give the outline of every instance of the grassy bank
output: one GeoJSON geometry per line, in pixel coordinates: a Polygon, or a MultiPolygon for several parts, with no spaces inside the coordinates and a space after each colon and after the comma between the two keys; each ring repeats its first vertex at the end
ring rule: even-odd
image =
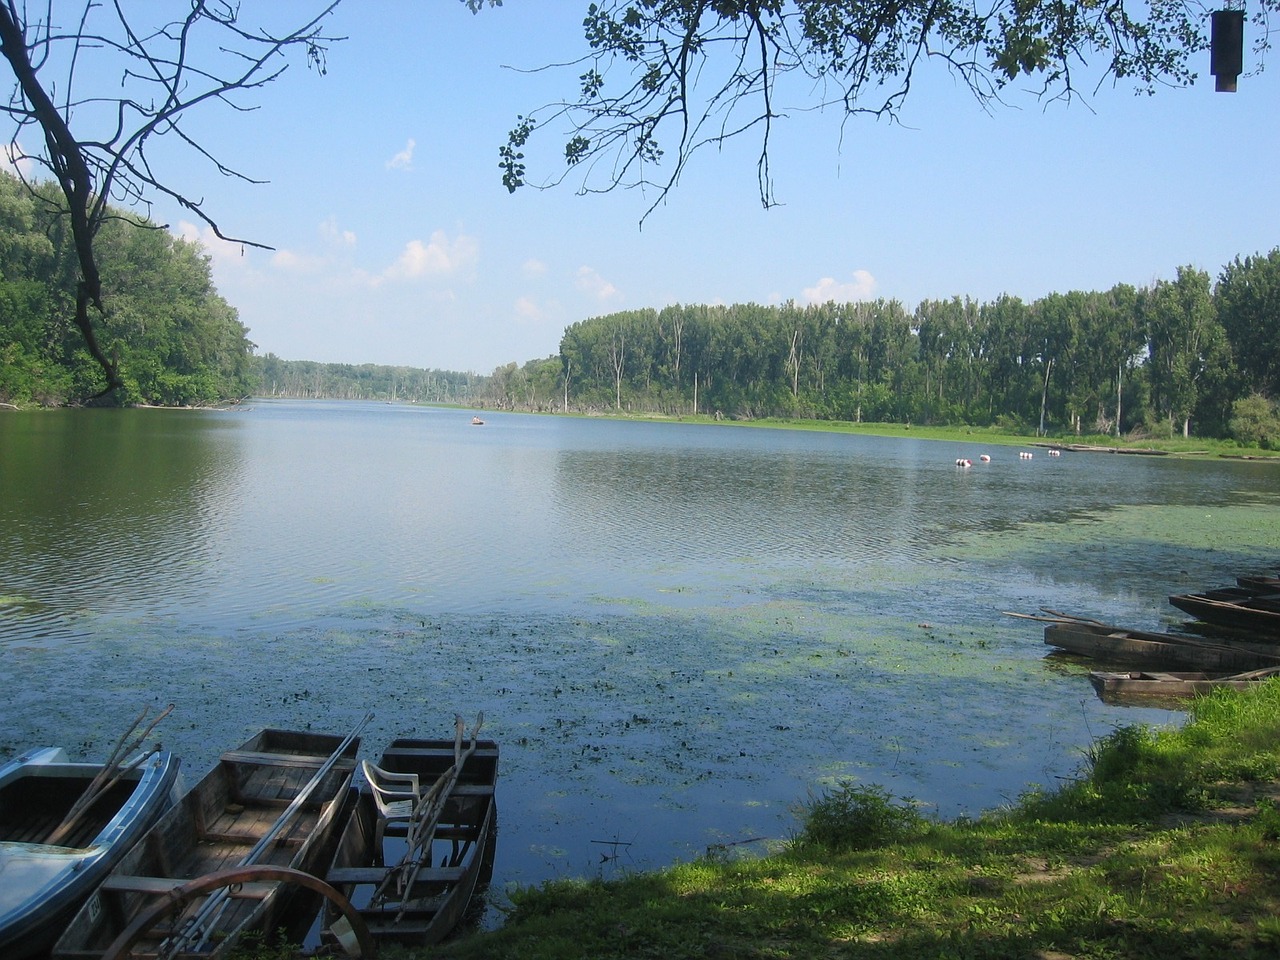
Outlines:
{"type": "Polygon", "coordinates": [[[856,435],[910,438],[1003,446],[1086,446],[1108,451],[1154,451],[1171,455],[1187,456],[1273,458],[1280,460],[1280,451],[1267,451],[1256,447],[1242,446],[1233,440],[1192,437],[1184,438],[1117,437],[1109,435],[1052,435],[1043,437],[1009,432],[996,427],[954,426],[934,426],[899,423],[856,423],[845,421],[772,418],[733,420],[717,420],[707,415],[689,415],[678,417],[643,414],[596,414],[603,417],[650,422],[702,423],[728,427],[747,427],[804,430],[856,435]]]}
{"type": "Polygon", "coordinates": [[[614,882],[566,880],[514,893],[515,910],[501,930],[466,937],[434,951],[404,951],[393,956],[471,958],[763,958],[1112,958],[1275,957],[1280,951],[1280,794],[1280,681],[1272,680],[1250,693],[1223,692],[1196,702],[1181,730],[1121,729],[1097,741],[1078,778],[1054,792],[1026,796],[1012,806],[971,820],[940,822],[923,817],[906,801],[869,787],[845,784],[809,802],[804,830],[787,849],[763,858],[714,857],[614,882]]]}

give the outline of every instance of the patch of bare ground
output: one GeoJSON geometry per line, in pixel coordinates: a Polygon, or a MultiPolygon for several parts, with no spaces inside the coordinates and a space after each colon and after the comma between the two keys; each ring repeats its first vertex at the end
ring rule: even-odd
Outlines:
{"type": "Polygon", "coordinates": [[[1258,814],[1260,802],[1264,800],[1280,804],[1280,781],[1244,782],[1214,785],[1222,804],[1211,809],[1194,813],[1172,813],[1161,819],[1160,826],[1175,827],[1193,824],[1237,823],[1246,822],[1258,814]]]}
{"type": "Polygon", "coordinates": [[[1025,871],[1014,875],[1013,882],[1020,885],[1051,882],[1067,877],[1075,870],[1086,869],[1104,861],[1113,851],[1108,849],[1099,851],[1088,856],[1076,857],[1064,862],[1052,864],[1046,859],[1032,857],[1024,861],[1025,871]]]}

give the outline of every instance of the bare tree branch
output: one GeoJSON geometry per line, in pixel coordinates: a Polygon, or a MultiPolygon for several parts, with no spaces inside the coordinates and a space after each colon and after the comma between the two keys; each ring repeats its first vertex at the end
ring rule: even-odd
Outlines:
{"type": "Polygon", "coordinates": [[[239,95],[261,90],[286,72],[292,52],[299,51],[311,69],[325,73],[327,46],[342,38],[325,35],[322,25],[342,0],[321,0],[315,13],[297,27],[282,30],[242,26],[240,6],[230,0],[189,0],[185,16],[175,20],[147,21],[154,9],[127,7],[123,0],[82,0],[74,31],[63,33],[56,26],[54,0],[39,5],[3,0],[0,4],[0,50],[12,69],[17,84],[3,111],[15,123],[13,140],[22,158],[33,160],[50,171],[64,194],[79,270],[76,325],[107,380],[104,395],[122,386],[120,374],[98,341],[89,309],[104,314],[103,285],[94,253],[94,240],[113,202],[149,209],[154,197],[167,196],[207,225],[221,239],[267,249],[265,244],[229,237],[199,200],[153,166],[147,150],[153,140],[168,137],[208,163],[219,174],[252,183],[256,181],[224,161],[183,127],[188,113],[217,103],[238,112],[256,109],[240,102],[239,95]],[[83,60],[91,55],[119,60],[120,92],[111,97],[96,89],[90,97],[76,96],[83,60]],[[38,129],[43,148],[28,153],[22,145],[23,134],[38,129]]]}

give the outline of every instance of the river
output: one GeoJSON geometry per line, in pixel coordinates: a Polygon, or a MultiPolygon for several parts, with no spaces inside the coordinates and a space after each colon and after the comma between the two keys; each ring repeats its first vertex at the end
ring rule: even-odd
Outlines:
{"type": "Polygon", "coordinates": [[[939,816],[981,812],[1077,772],[1087,744],[1120,723],[1179,723],[1179,712],[1106,706],[1095,698],[1082,668],[1047,659],[1039,624],[1005,615],[1047,607],[1152,630],[1180,621],[1166,595],[1227,584],[1240,572],[1275,569],[1280,543],[1280,466],[1260,462],[1064,453],[948,442],[704,424],[652,423],[488,413],[479,427],[462,411],[387,404],[255,400],[231,411],[97,410],[0,413],[0,756],[39,744],[64,744],[76,757],[103,757],[143,705],[177,704],[160,733],[194,781],[227,749],[265,725],[348,731],[371,709],[363,754],[374,758],[392,736],[449,736],[457,712],[502,743],[495,898],[511,884],[656,867],[715,848],[766,849],[796,829],[795,806],[839,777],[877,784],[939,816]]]}

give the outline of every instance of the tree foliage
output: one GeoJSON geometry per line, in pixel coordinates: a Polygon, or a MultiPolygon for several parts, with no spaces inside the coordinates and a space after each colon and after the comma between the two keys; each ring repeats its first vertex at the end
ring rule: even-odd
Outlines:
{"type": "MultiPolygon", "coordinates": [[[[599,0],[588,5],[583,28],[589,53],[573,63],[579,72],[577,94],[520,116],[499,153],[503,182],[511,192],[531,182],[546,187],[578,170],[583,192],[608,191],[620,186],[655,186],[654,207],[667,196],[694,154],[749,135],[756,146],[759,195],[766,207],[774,203],[769,142],[776,126],[792,110],[834,109],[846,118],[861,114],[897,118],[913,87],[933,64],[944,68],[984,106],[1000,103],[1016,80],[1042,99],[1070,99],[1110,81],[1132,83],[1141,91],[1190,84],[1196,77],[1195,60],[1208,46],[1208,10],[1198,4],[1117,0],[818,0],[599,0]],[[564,170],[530,180],[524,152],[535,132],[549,126],[563,133],[564,170]]],[[[1280,0],[1255,0],[1253,18],[1258,54],[1268,47],[1269,17],[1280,0]]]]}
{"type": "Polygon", "coordinates": [[[591,318],[568,327],[561,342],[562,387],[572,408],[718,414],[733,417],[779,416],[845,420],[987,425],[1070,434],[1119,433],[1228,435],[1251,440],[1267,428],[1259,411],[1273,393],[1269,378],[1280,365],[1280,316],[1268,294],[1280,251],[1229,264],[1215,287],[1207,273],[1188,267],[1144,290],[1121,284],[1106,291],[1052,293],[1028,304],[1007,295],[985,304],[966,298],[920,302],[913,311],[893,300],[852,303],[711,306],[678,305],[591,318]],[[1233,360],[1245,348],[1255,352],[1246,366],[1233,360]],[[1241,400],[1255,394],[1263,399],[1240,407],[1241,400]],[[1229,326],[1218,318],[1234,310],[1229,326]]]}
{"type": "MultiPolygon", "coordinates": [[[[99,323],[98,340],[120,371],[118,402],[181,405],[208,404],[250,392],[250,343],[236,313],[214,290],[207,256],[198,247],[112,208],[96,239],[96,258],[113,278],[113,308],[99,323]]],[[[12,403],[62,404],[90,394],[101,373],[71,318],[77,283],[76,256],[65,216],[59,214],[60,190],[48,182],[24,186],[11,176],[0,173],[0,400],[12,403]]]]}
{"type": "Polygon", "coordinates": [[[11,68],[16,84],[2,109],[13,122],[14,160],[21,171],[26,160],[48,171],[64,198],[52,208],[67,221],[69,241],[77,271],[73,318],[85,346],[106,379],[104,394],[126,386],[117,359],[99,343],[98,323],[107,322],[102,266],[96,242],[116,203],[146,210],[152,198],[165,195],[208,225],[220,238],[227,239],[194,190],[188,191],[172,179],[197,167],[193,158],[218,175],[249,179],[188,129],[188,116],[194,109],[217,105],[237,112],[253,108],[247,98],[281,75],[295,52],[323,74],[328,38],[321,26],[339,0],[320,6],[298,26],[280,26],[270,13],[260,13],[257,24],[242,21],[240,4],[229,0],[194,0],[180,5],[104,3],[86,0],[56,4],[0,0],[0,52],[11,68]],[[119,78],[107,87],[101,77],[113,75],[119,78]],[[176,154],[160,148],[162,144],[176,144],[176,154]]]}

